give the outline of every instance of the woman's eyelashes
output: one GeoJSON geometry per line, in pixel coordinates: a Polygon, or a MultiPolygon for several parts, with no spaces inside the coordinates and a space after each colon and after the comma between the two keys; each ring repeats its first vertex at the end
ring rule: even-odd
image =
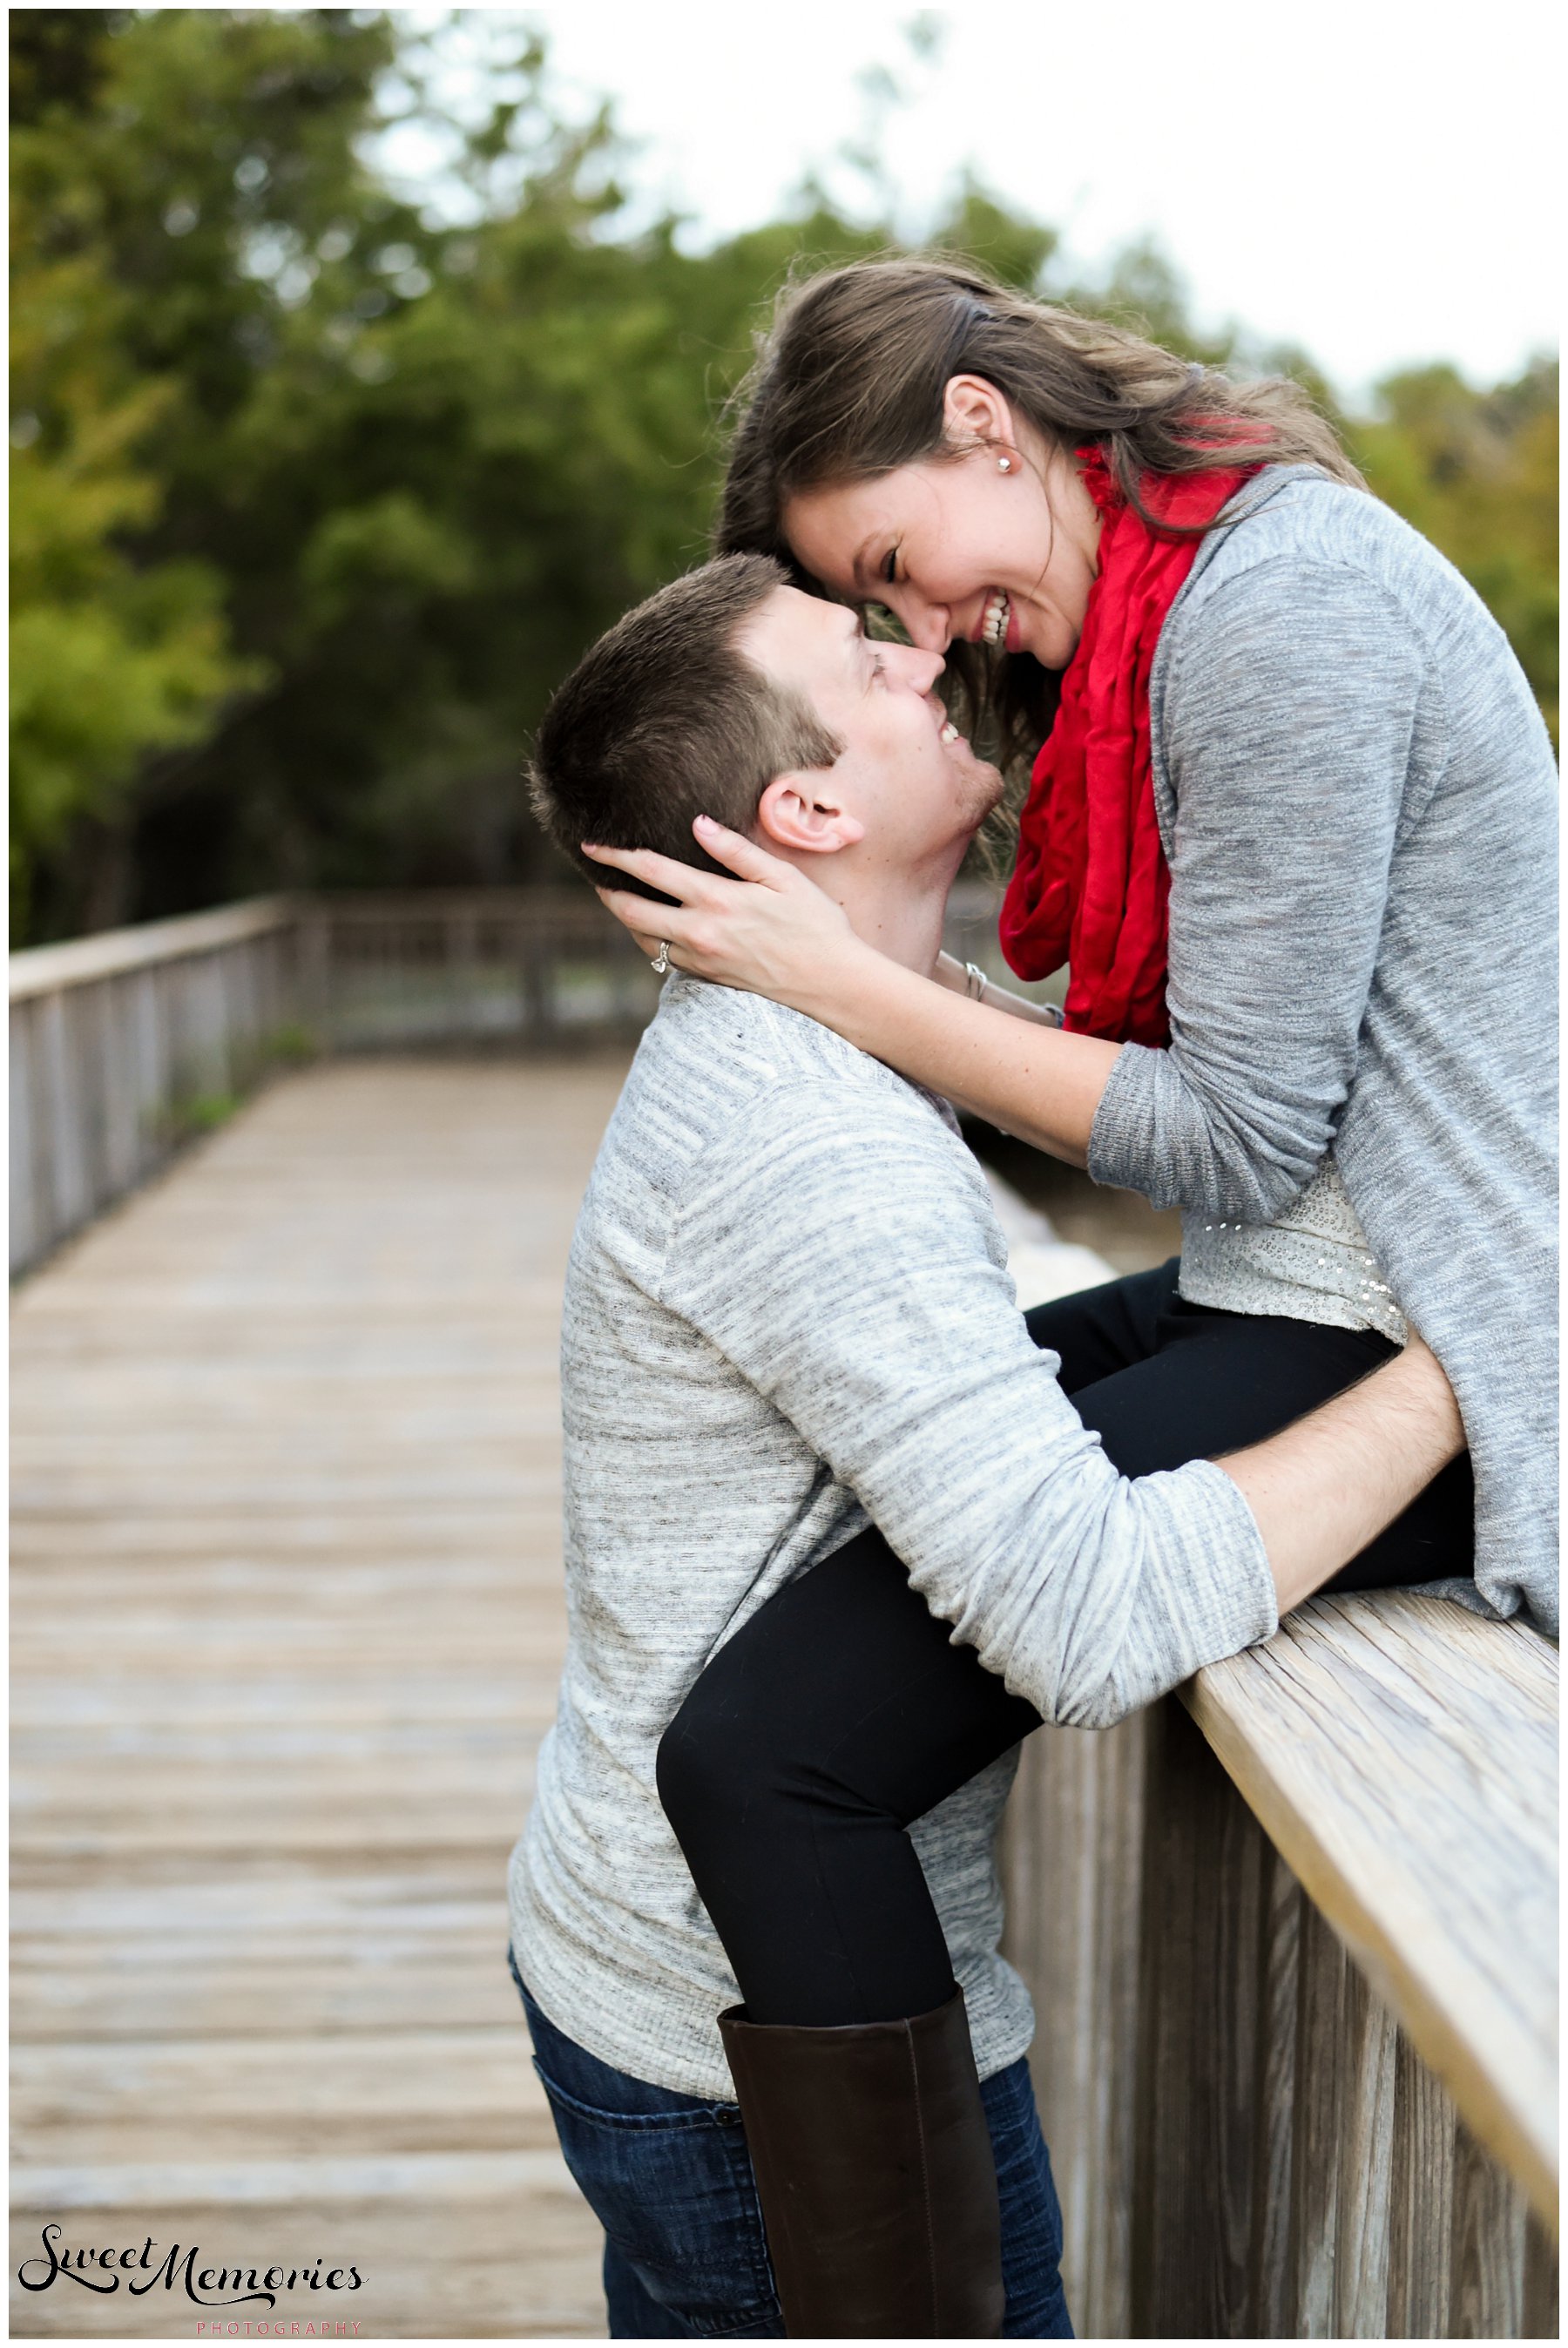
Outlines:
{"type": "Polygon", "coordinates": [[[885,556],[880,566],[879,575],[883,582],[891,585],[897,583],[897,545],[893,545],[885,556]]]}

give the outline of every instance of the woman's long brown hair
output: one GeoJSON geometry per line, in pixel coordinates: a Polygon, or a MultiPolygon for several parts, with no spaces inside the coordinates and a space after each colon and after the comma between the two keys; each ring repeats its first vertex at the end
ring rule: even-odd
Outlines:
{"type": "MultiPolygon", "coordinates": [[[[1029,299],[972,267],[942,261],[892,259],[853,263],[786,285],[732,408],[733,429],[713,551],[773,554],[810,587],[783,533],[782,512],[790,498],[805,490],[876,476],[908,463],[961,458],[944,432],[944,390],[950,377],[969,373],[992,383],[1051,446],[1098,442],[1125,498],[1149,521],[1140,486],[1148,473],[1187,474],[1235,465],[1238,442],[1251,463],[1308,462],[1348,485],[1366,487],[1303,388],[1286,377],[1236,383],[1218,370],[1186,362],[1127,329],[1029,299]]],[[[1028,655],[989,655],[977,647],[953,646],[948,660],[963,711],[990,753],[1016,772],[1050,728],[1057,680],[1028,655]]]]}

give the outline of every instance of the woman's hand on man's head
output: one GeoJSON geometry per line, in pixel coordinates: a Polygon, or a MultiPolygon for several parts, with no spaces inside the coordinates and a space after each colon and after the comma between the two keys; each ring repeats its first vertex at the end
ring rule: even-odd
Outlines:
{"type": "Polygon", "coordinates": [[[652,960],[666,944],[671,964],[689,973],[744,991],[756,992],[804,1011],[862,947],[842,908],[792,864],[704,816],[692,825],[701,848],[738,878],[709,873],[652,850],[625,850],[583,843],[584,854],[625,872],[678,901],[669,906],[657,906],[640,894],[606,886],[596,892],[652,960]]]}

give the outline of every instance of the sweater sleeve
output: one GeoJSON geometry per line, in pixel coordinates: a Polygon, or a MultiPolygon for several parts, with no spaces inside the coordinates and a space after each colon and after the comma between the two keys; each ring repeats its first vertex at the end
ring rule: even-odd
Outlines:
{"type": "Polygon", "coordinates": [[[1389,870],[1405,798],[1418,703],[1430,659],[1394,602],[1356,568],[1280,557],[1255,566],[1217,590],[1182,626],[1161,696],[1167,774],[1175,802],[1170,911],[1168,1050],[1127,1045],[1115,1061],[1093,1124],[1087,1163],[1095,1180],[1143,1191],[1153,1201],[1255,1222],[1271,1221],[1307,1183],[1327,1150],[1355,1069],[1358,1038],[1388,910],[1389,870]]]}
{"type": "Polygon", "coordinates": [[[1104,1726],[1276,1627],[1273,1581],[1257,1527],[1239,1490],[1221,1469],[1203,1462],[1132,1483],[1118,1475],[1060,1390],[1057,1356],[1035,1348],[1020,1316],[983,1179],[963,1147],[922,1103],[868,1099],[838,1085],[781,1086],[706,1157],[682,1196],[666,1257],[662,1299],[709,1338],[792,1424],[880,1527],[929,1608],[1047,1718],[1104,1726]]]}

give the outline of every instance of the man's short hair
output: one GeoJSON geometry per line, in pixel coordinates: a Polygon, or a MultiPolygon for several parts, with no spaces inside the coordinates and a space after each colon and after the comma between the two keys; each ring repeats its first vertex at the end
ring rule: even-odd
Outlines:
{"type": "Polygon", "coordinates": [[[671,583],[624,616],[596,644],[556,692],[541,723],[528,772],[533,808],[545,831],[593,881],[637,891],[640,884],[581,856],[582,839],[620,848],[647,848],[714,871],[724,870],[700,850],[691,827],[700,812],[741,833],[753,829],[763,791],[778,774],[831,767],[844,747],[801,696],[772,681],[734,646],[741,625],[786,580],[781,564],[767,556],[733,555],[707,562],[671,583]]]}

